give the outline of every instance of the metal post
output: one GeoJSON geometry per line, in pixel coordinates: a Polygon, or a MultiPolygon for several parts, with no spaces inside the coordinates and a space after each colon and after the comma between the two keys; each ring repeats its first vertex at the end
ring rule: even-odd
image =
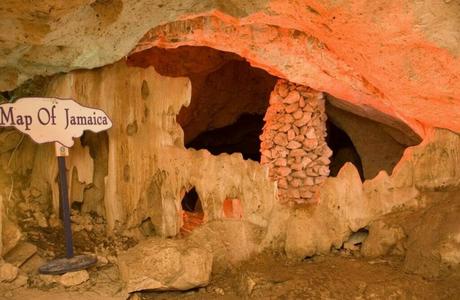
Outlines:
{"type": "Polygon", "coordinates": [[[74,255],[73,250],[73,244],[71,226],[70,213],[68,197],[68,190],[66,173],[65,156],[58,156],[59,180],[60,196],[61,202],[63,223],[64,229],[65,240],[66,250],[66,257],[71,259],[74,255]]]}

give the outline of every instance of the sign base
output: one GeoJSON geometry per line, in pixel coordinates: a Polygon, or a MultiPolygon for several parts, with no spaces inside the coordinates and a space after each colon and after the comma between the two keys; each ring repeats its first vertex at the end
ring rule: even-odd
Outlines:
{"type": "Polygon", "coordinates": [[[87,255],[78,255],[71,258],[67,258],[55,259],[44,265],[39,268],[39,273],[43,274],[52,275],[61,275],[68,272],[73,272],[89,268],[97,263],[97,258],[93,256],[87,255]]]}

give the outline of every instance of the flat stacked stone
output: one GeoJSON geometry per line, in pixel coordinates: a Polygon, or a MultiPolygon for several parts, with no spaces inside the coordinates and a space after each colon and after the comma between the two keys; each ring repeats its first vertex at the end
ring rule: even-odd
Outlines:
{"type": "Polygon", "coordinates": [[[279,80],[271,94],[269,107],[264,118],[265,124],[261,138],[261,163],[269,166],[269,176],[278,183],[279,197],[282,202],[306,203],[311,201],[316,191],[329,174],[329,165],[332,152],[326,143],[326,123],[325,102],[323,94],[308,87],[288,82],[284,80],[279,80]]]}

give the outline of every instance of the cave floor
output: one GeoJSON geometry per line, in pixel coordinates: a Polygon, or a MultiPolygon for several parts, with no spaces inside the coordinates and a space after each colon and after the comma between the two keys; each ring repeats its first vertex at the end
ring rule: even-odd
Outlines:
{"type": "Polygon", "coordinates": [[[157,293],[143,294],[141,299],[214,299],[218,297],[222,299],[240,299],[244,298],[265,299],[460,299],[460,273],[436,280],[425,279],[421,276],[405,273],[402,269],[402,258],[393,257],[370,259],[339,255],[319,256],[299,262],[294,262],[274,256],[261,256],[228,273],[215,275],[210,285],[205,288],[183,294],[177,293],[157,293]]]}
{"type": "MultiPolygon", "coordinates": [[[[402,260],[397,257],[366,259],[340,254],[326,256],[318,256],[299,262],[290,261],[282,256],[270,255],[261,255],[242,265],[226,271],[214,274],[211,282],[207,287],[185,292],[151,292],[133,295],[131,299],[243,299],[247,298],[260,299],[460,299],[460,272],[437,279],[427,279],[420,276],[406,273],[402,270],[402,260]]],[[[50,299],[77,300],[94,299],[126,299],[120,291],[118,284],[107,282],[75,287],[70,289],[56,288],[48,290],[20,289],[11,291],[5,296],[0,299],[30,299],[39,300],[50,299]]],[[[91,272],[91,279],[95,282],[93,277],[106,278],[95,272],[91,272]]],[[[106,273],[115,272],[108,267],[106,273]]]]}

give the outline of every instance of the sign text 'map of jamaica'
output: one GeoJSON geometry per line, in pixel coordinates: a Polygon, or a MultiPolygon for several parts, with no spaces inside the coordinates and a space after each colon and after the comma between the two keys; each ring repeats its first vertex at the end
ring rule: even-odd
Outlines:
{"type": "Polygon", "coordinates": [[[101,110],[83,106],[71,99],[45,98],[31,98],[22,98],[13,103],[0,104],[0,127],[13,126],[22,132],[28,135],[37,143],[58,142],[67,147],[73,146],[73,139],[81,136],[86,129],[95,132],[99,132],[109,129],[112,125],[110,118],[101,110]]]}

